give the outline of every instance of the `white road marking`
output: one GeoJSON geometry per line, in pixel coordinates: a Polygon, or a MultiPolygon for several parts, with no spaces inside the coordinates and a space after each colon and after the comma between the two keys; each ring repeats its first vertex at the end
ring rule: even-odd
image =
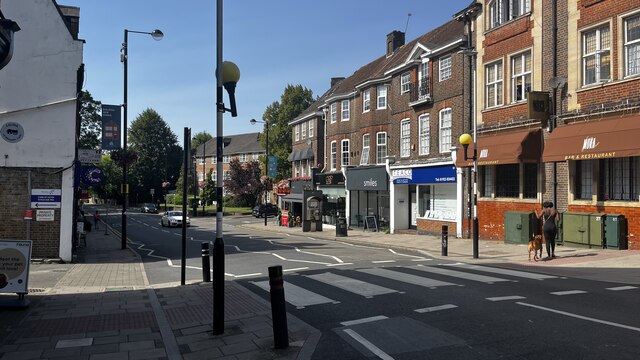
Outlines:
{"type": "Polygon", "coordinates": [[[308,270],[310,268],[306,267],[299,267],[301,268],[284,269],[283,272],[292,272],[304,270],[308,270]]]}
{"type": "Polygon", "coordinates": [[[328,264],[325,266],[329,267],[333,267],[349,265],[353,265],[353,263],[340,263],[336,264],[328,264]]]}
{"type": "Polygon", "coordinates": [[[584,316],[562,311],[531,304],[519,302],[516,302],[516,304],[529,307],[535,308],[541,310],[547,311],[571,317],[584,320],[603,324],[630,330],[640,332],[640,328],[603,320],[584,316]]]}
{"type": "Polygon", "coordinates": [[[278,254],[269,252],[253,251],[246,251],[239,248],[238,246],[234,245],[224,245],[227,246],[232,247],[236,249],[236,251],[246,253],[257,254],[270,255],[275,257],[283,261],[298,262],[315,264],[329,266],[334,265],[338,265],[340,264],[335,264],[323,262],[309,261],[308,260],[290,259],[284,257],[278,254]]]}
{"type": "Polygon", "coordinates": [[[450,309],[457,308],[457,306],[452,304],[446,304],[444,305],[436,306],[423,308],[419,309],[415,309],[414,311],[420,313],[433,312],[437,311],[450,309]]]}
{"type": "Polygon", "coordinates": [[[567,291],[551,292],[550,294],[559,296],[570,295],[580,294],[587,293],[586,291],[578,290],[569,290],[567,291]]]}
{"type": "Polygon", "coordinates": [[[376,261],[372,261],[372,263],[394,263],[397,261],[395,260],[380,260],[376,261]]]}
{"type": "Polygon", "coordinates": [[[417,262],[422,261],[432,261],[433,259],[422,258],[420,259],[412,259],[411,261],[417,262]]]}
{"type": "Polygon", "coordinates": [[[499,274],[530,279],[540,280],[547,279],[557,278],[556,276],[534,273],[527,272],[508,269],[498,268],[489,267],[476,265],[461,263],[457,263],[453,264],[445,264],[446,266],[459,267],[467,269],[499,274]]]}
{"type": "Polygon", "coordinates": [[[486,300],[493,301],[499,301],[516,300],[525,299],[525,297],[519,296],[505,296],[501,297],[494,297],[486,298],[486,300]]]}
{"type": "MultiPolygon", "coordinates": [[[[303,308],[307,306],[330,303],[339,303],[334,300],[315,293],[290,283],[284,281],[284,288],[286,296],[286,301],[299,308],[303,308]]],[[[261,281],[257,282],[251,282],[255,285],[266,291],[270,291],[269,281],[261,281]]]]}
{"type": "Polygon", "coordinates": [[[388,319],[388,317],[382,315],[376,316],[371,317],[347,321],[339,323],[344,326],[350,326],[365,323],[372,322],[380,320],[388,319]]]}
{"type": "MultiPolygon", "coordinates": [[[[305,251],[299,249],[298,247],[285,244],[278,243],[274,243],[274,241],[273,240],[269,240],[267,241],[273,245],[275,245],[292,248],[297,252],[323,257],[328,257],[333,259],[337,262],[340,263],[344,262],[341,259],[335,256],[331,255],[322,254],[305,251]]],[[[311,238],[309,238],[313,240],[315,239],[311,238]]]]}
{"type": "Polygon", "coordinates": [[[430,288],[434,288],[440,286],[446,286],[455,285],[455,284],[446,282],[418,276],[395,271],[379,268],[373,268],[369,269],[360,269],[356,271],[386,278],[416,285],[430,288]]]}
{"type": "Polygon", "coordinates": [[[636,289],[638,288],[634,286],[622,286],[618,287],[606,288],[606,290],[615,291],[620,291],[636,289]]]}
{"type": "Polygon", "coordinates": [[[263,274],[261,273],[251,273],[253,274],[248,274],[236,275],[233,277],[238,278],[242,278],[246,277],[259,276],[263,274]]]}
{"type": "Polygon", "coordinates": [[[393,360],[394,358],[390,356],[370,342],[364,338],[356,332],[351,329],[342,330],[374,354],[381,359],[386,360],[393,360]]]}
{"type": "Polygon", "coordinates": [[[454,277],[491,284],[491,283],[509,281],[508,279],[500,278],[489,276],[446,269],[435,267],[429,266],[417,265],[415,266],[407,266],[407,268],[413,269],[421,271],[454,277]]]}
{"type": "Polygon", "coordinates": [[[389,249],[387,250],[394,254],[398,256],[412,257],[415,258],[419,259],[423,259],[423,257],[413,255],[403,254],[397,252],[392,249],[389,249]]]}
{"type": "Polygon", "coordinates": [[[397,292],[397,290],[391,289],[340,275],[327,272],[323,273],[305,276],[307,277],[344,290],[368,298],[378,295],[393,293],[397,292]]]}

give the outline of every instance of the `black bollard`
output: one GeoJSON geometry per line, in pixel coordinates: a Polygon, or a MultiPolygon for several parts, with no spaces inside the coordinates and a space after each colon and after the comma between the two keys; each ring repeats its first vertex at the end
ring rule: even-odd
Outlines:
{"type": "Polygon", "coordinates": [[[209,243],[207,242],[202,242],[201,245],[202,251],[201,249],[202,255],[202,264],[203,282],[210,282],[211,280],[210,263],[210,250],[209,243]]]}
{"type": "Polygon", "coordinates": [[[448,227],[447,225],[443,225],[442,228],[442,248],[441,255],[443,256],[447,256],[448,254],[448,227]]]}
{"type": "Polygon", "coordinates": [[[288,334],[288,330],[286,314],[285,296],[284,291],[283,273],[282,266],[272,266],[268,268],[270,289],[270,293],[272,316],[274,339],[274,347],[277,349],[283,349],[289,347],[288,334]]]}

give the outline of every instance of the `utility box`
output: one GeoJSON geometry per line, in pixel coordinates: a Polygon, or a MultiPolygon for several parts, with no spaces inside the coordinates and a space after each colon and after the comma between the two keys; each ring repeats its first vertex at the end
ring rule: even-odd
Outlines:
{"type": "Polygon", "coordinates": [[[593,213],[589,215],[589,247],[593,247],[604,248],[605,223],[606,215],[602,213],[593,213]]]}
{"type": "Polygon", "coordinates": [[[590,220],[589,221],[590,213],[566,212],[562,214],[562,237],[563,243],[580,246],[589,246],[589,232],[590,220]]]}
{"type": "Polygon", "coordinates": [[[605,230],[604,241],[606,248],[611,249],[617,249],[622,250],[628,248],[627,237],[627,223],[626,219],[624,215],[616,214],[607,214],[605,221],[605,230]]]}
{"type": "Polygon", "coordinates": [[[504,239],[505,243],[514,244],[528,244],[529,240],[535,235],[540,235],[540,226],[538,220],[533,212],[526,212],[510,211],[505,213],[504,218],[504,223],[505,229],[504,233],[505,238],[504,239]]]}

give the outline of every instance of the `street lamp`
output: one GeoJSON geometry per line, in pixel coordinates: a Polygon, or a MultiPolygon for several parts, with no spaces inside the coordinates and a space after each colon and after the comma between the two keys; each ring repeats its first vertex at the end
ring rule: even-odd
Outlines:
{"type": "Polygon", "coordinates": [[[127,224],[126,215],[128,195],[127,176],[127,163],[129,159],[127,151],[127,118],[128,72],[128,33],[146,34],[151,35],[154,40],[158,41],[162,39],[163,35],[162,31],[156,29],[151,32],[147,32],[135,31],[124,29],[124,41],[121,50],[121,62],[123,62],[124,68],[124,88],[123,117],[123,169],[123,180],[122,184],[123,200],[122,215],[121,238],[121,249],[126,249],[127,233],[127,224]]]}
{"type": "Polygon", "coordinates": [[[461,135],[459,139],[460,144],[464,147],[464,161],[468,160],[467,150],[469,145],[473,142],[473,154],[472,159],[474,163],[473,168],[473,242],[473,258],[478,258],[479,234],[478,235],[479,227],[477,212],[477,164],[477,124],[474,122],[473,132],[474,130],[474,139],[467,133],[461,135]]]}
{"type": "Polygon", "coordinates": [[[217,111],[216,124],[216,157],[217,161],[216,198],[217,203],[216,220],[216,238],[214,243],[213,268],[213,334],[218,335],[224,333],[224,245],[222,229],[223,179],[223,115],[225,111],[230,111],[233,118],[237,116],[235,97],[235,88],[240,76],[240,71],[234,63],[227,61],[223,63],[223,0],[216,0],[216,92],[216,107],[217,111]],[[229,95],[230,103],[230,109],[225,108],[223,96],[223,85],[229,95]]]}
{"type": "MultiPolygon", "coordinates": [[[[261,123],[265,124],[266,143],[265,156],[265,179],[268,177],[268,165],[269,149],[269,145],[268,141],[269,137],[268,129],[269,131],[269,126],[268,122],[263,120],[261,121],[254,119],[250,120],[251,125],[255,125],[257,123],[261,123]]],[[[264,220],[264,225],[267,226],[267,201],[268,189],[267,184],[265,180],[265,195],[264,201],[265,205],[264,212],[265,219],[264,220]]]]}

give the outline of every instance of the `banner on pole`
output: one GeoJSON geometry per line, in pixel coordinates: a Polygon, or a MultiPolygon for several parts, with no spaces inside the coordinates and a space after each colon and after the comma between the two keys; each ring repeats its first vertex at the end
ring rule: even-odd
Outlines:
{"type": "Polygon", "coordinates": [[[102,104],[102,150],[112,150],[119,149],[121,146],[120,136],[121,130],[121,105],[108,105],[102,104]]]}

